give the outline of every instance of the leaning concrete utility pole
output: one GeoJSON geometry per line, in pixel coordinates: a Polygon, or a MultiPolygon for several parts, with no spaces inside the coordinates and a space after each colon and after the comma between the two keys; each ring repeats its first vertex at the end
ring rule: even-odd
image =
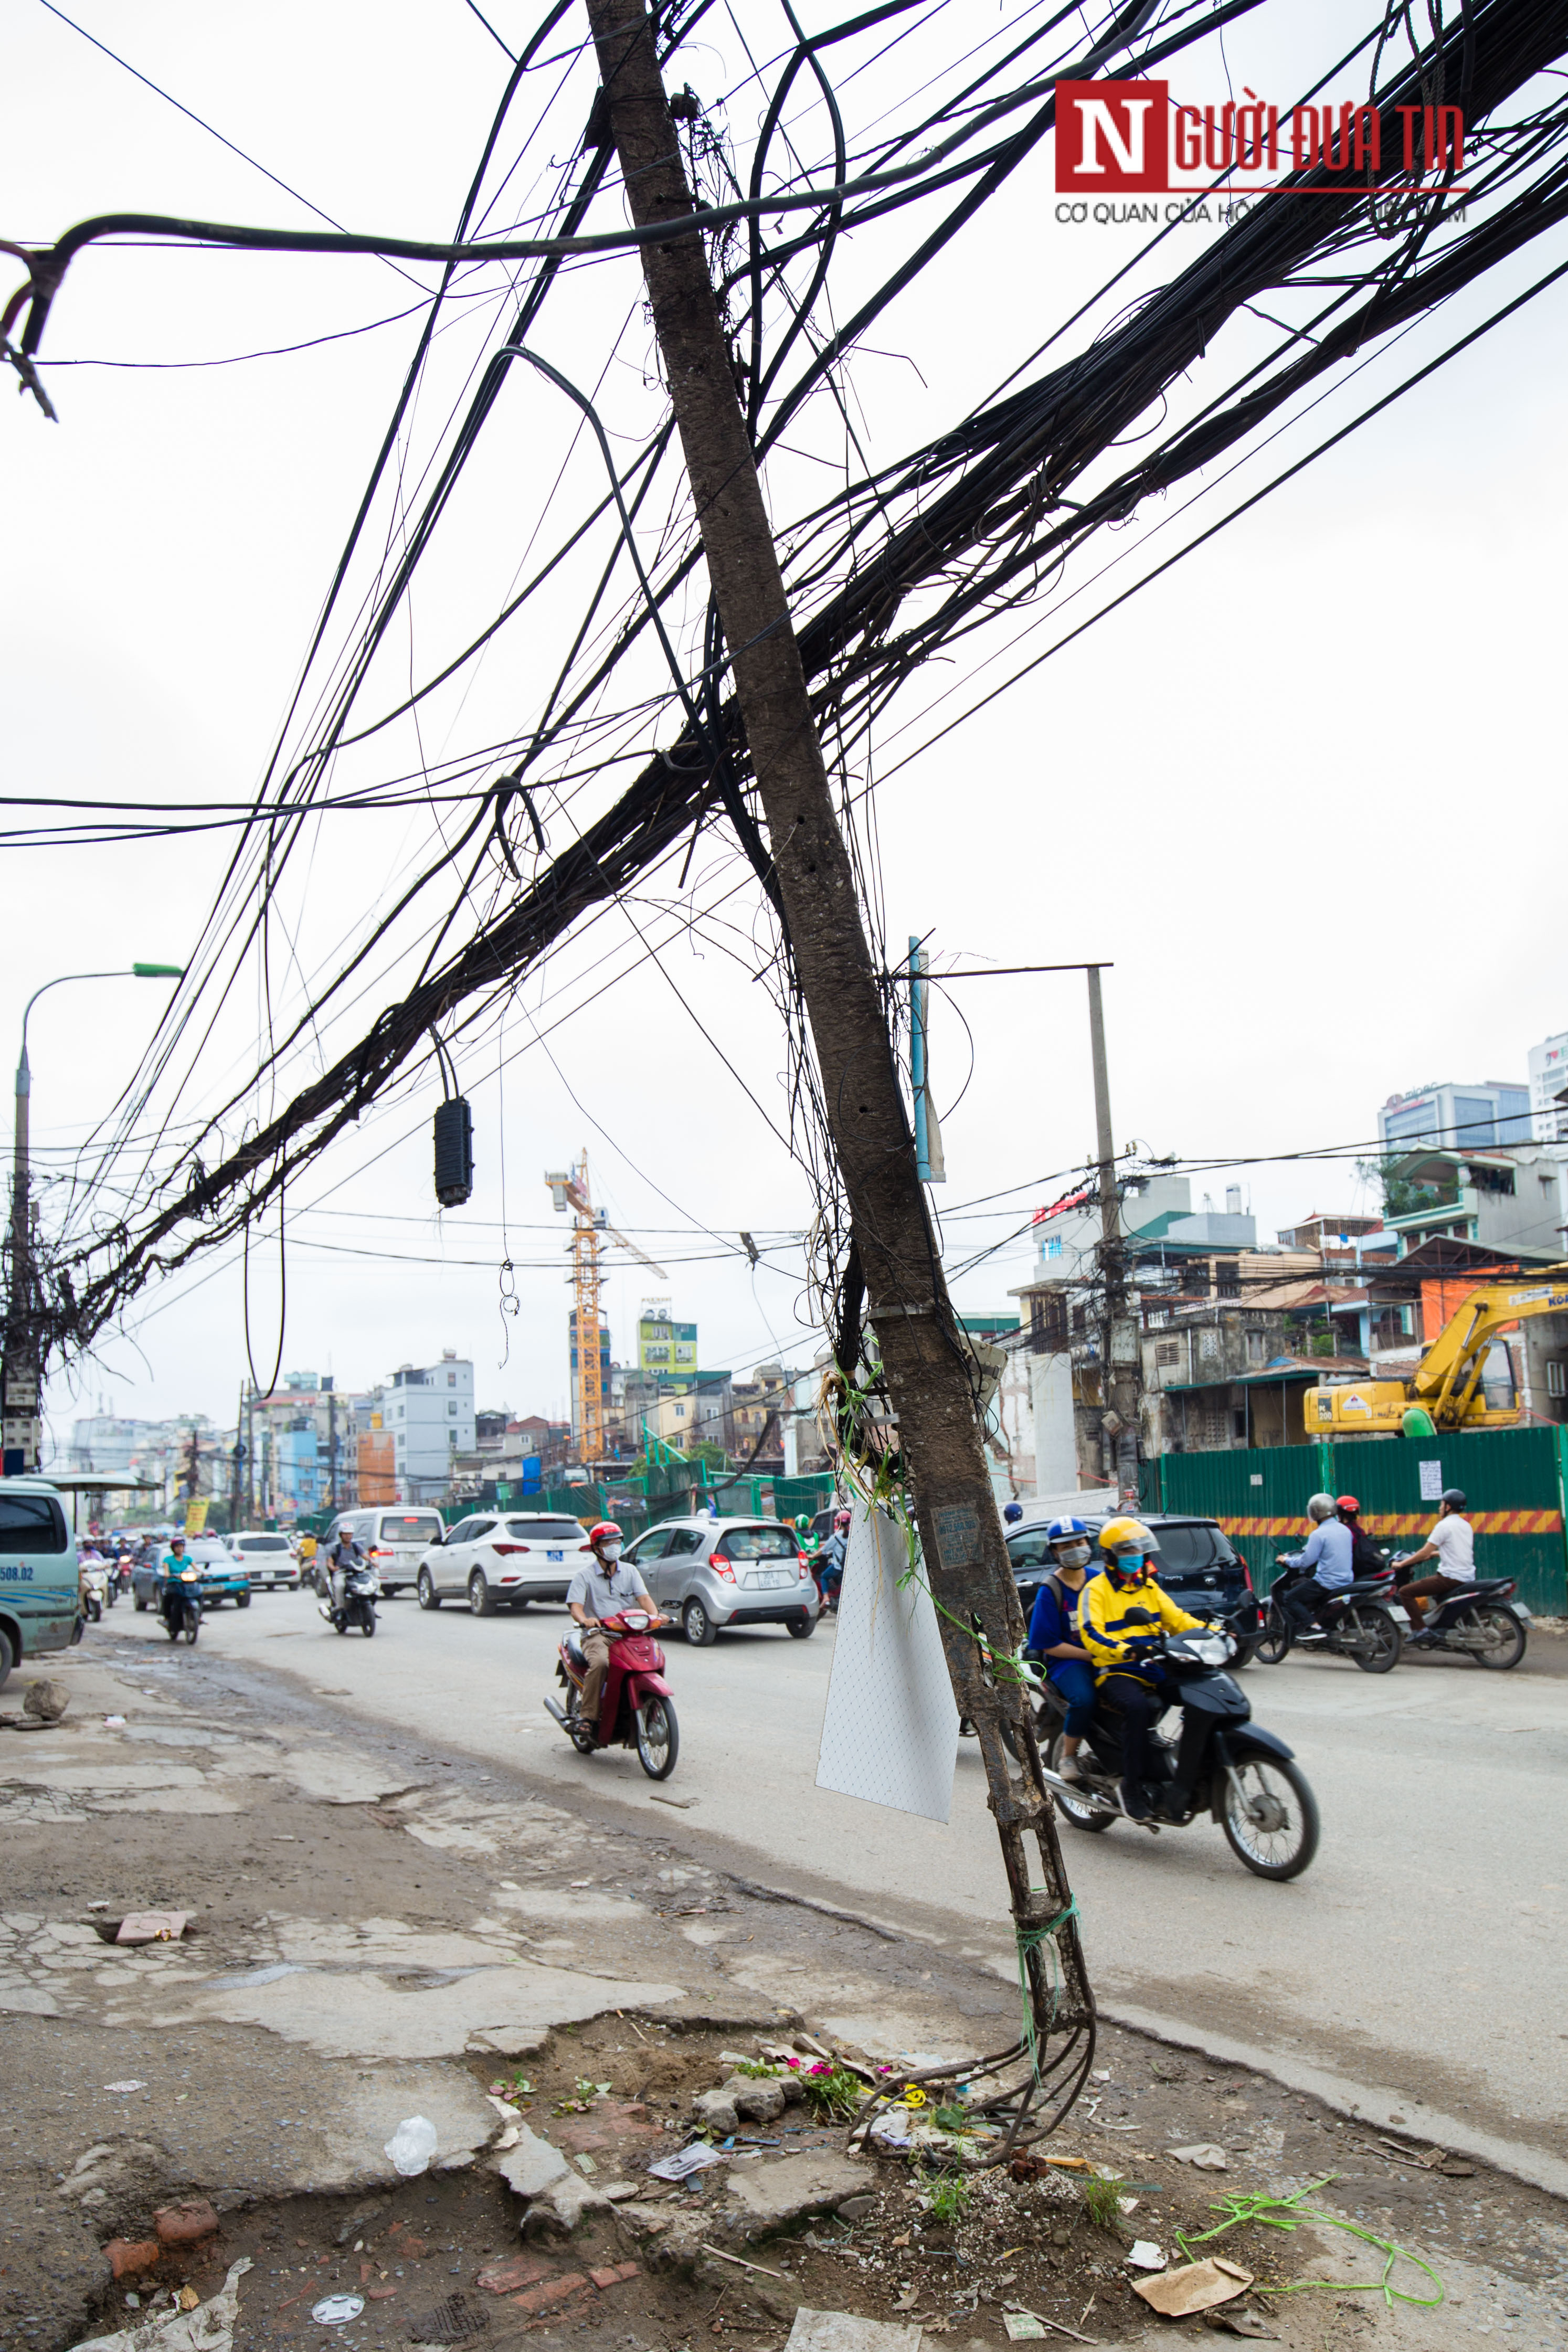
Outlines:
{"type": "MultiPolygon", "coordinates": [[[[647,289],[735,688],[855,1240],[957,1702],[977,1728],[1006,1870],[1020,1958],[1031,1991],[1026,2039],[1037,2056],[1023,2101],[1054,2120],[1078,2093],[1092,2052],[1093,2005],[1028,1708],[1018,1685],[988,1664],[1018,1650],[1024,1627],[984,1458],[974,1393],[978,1374],[946,1290],[846,844],[839,833],[796,638],[701,240],[697,235],[642,248],[647,289]],[[1032,1885],[1027,1832],[1037,1837],[1044,1883],[1032,1885]],[[1060,1953],[1062,1985],[1053,1987],[1049,1940],[1060,1953]]],[[[609,122],[633,218],[639,226],[681,219],[694,209],[642,0],[587,0],[609,122]]]]}

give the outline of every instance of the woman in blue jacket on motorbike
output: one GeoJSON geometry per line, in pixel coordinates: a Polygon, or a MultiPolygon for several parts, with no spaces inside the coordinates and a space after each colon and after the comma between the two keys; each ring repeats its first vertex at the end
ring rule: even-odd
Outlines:
{"type": "Polygon", "coordinates": [[[1046,1531],[1054,1566],[1038,1589],[1029,1625],[1026,1649],[1046,1660],[1048,1678],[1068,1703],[1058,1772],[1063,1780],[1075,1782],[1081,1777],[1076,1759],[1082,1738],[1090,1727],[1095,1705],[1096,1677],[1089,1654],[1079,1640],[1078,1619],[1080,1598],[1087,1583],[1091,1548],[1087,1525],[1079,1517],[1062,1517],[1051,1520],[1046,1531]]]}

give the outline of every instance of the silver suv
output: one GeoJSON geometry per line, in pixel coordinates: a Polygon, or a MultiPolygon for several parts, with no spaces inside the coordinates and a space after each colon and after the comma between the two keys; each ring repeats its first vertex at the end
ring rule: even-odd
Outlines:
{"type": "Polygon", "coordinates": [[[712,1644],[721,1627],[784,1623],[793,1638],[805,1638],[815,1632],[820,1607],[818,1591],[793,1528],[776,1519],[703,1517],[658,1523],[627,1548],[624,1557],[639,1570],[649,1595],[666,1614],[679,1619],[688,1642],[701,1647],[712,1644]]]}
{"type": "Polygon", "coordinates": [[[416,1582],[420,1608],[437,1610],[447,1598],[466,1600],[474,1616],[492,1616],[500,1605],[521,1611],[533,1600],[564,1601],[572,1577],[591,1550],[583,1524],[560,1515],[513,1513],[491,1509],[461,1520],[423,1552],[416,1582]]]}

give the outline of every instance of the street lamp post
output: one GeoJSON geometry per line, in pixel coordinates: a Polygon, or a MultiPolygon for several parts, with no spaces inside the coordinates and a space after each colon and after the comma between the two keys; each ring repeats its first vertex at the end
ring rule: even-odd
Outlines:
{"type": "Polygon", "coordinates": [[[18,1475],[37,1470],[41,1431],[39,1413],[41,1370],[36,1319],[30,1206],[29,1129],[31,1076],[26,1040],[27,1021],[41,994],[68,982],[124,977],[178,980],[184,968],[163,963],[136,962],[127,971],[61,975],[35,991],[25,1007],[15,1093],[15,1138],[10,1236],[10,1282],[5,1331],[4,1361],[0,1375],[0,1475],[18,1475]]]}

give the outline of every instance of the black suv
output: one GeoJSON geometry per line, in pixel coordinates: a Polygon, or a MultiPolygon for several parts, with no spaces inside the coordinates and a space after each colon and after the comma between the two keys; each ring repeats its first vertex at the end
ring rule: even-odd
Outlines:
{"type": "MultiPolygon", "coordinates": [[[[1262,1621],[1247,1566],[1215,1519],[1140,1514],[1141,1520],[1158,1539],[1160,1548],[1155,1559],[1158,1582],[1176,1603],[1195,1617],[1226,1617],[1243,1645],[1234,1664],[1248,1664],[1262,1621]]],[[[1026,1623],[1040,1583],[1052,1564],[1044,1520],[1016,1528],[1006,1539],[1026,1623]]],[[[1110,1514],[1082,1514],[1093,1545],[1110,1514]]]]}

